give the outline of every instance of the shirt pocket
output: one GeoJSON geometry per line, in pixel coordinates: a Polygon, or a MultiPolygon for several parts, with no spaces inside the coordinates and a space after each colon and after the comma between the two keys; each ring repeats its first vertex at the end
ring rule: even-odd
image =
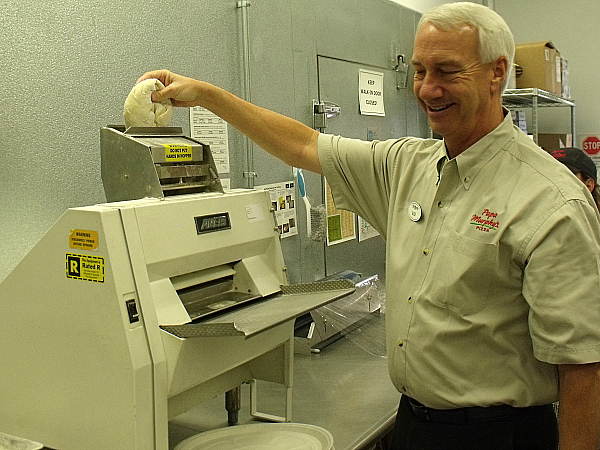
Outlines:
{"type": "Polygon", "coordinates": [[[442,306],[461,314],[474,314],[484,309],[487,304],[496,269],[498,257],[498,245],[494,243],[487,243],[453,232],[450,245],[449,257],[446,263],[446,267],[440,281],[445,285],[441,296],[442,306]]]}

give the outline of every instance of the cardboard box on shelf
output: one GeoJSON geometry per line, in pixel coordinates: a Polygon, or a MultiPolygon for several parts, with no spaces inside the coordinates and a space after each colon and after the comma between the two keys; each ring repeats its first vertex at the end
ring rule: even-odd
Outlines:
{"type": "Polygon", "coordinates": [[[562,93],[562,75],[561,58],[560,53],[551,41],[544,41],[531,43],[517,44],[515,55],[515,63],[522,67],[523,71],[522,75],[516,78],[517,88],[538,88],[549,92],[560,97],[562,93]]]}
{"type": "Polygon", "coordinates": [[[552,152],[560,148],[572,146],[572,134],[558,134],[538,133],[538,145],[548,152],[552,152]]]}

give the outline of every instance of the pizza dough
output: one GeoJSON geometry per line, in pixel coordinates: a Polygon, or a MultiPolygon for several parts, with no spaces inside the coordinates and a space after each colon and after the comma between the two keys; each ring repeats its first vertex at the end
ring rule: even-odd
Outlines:
{"type": "Polygon", "coordinates": [[[165,86],[157,79],[147,79],[134,86],[126,99],[124,107],[124,119],[127,127],[168,127],[172,117],[173,107],[169,98],[159,103],[152,102],[151,97],[152,92],[162,89],[165,86]]]}

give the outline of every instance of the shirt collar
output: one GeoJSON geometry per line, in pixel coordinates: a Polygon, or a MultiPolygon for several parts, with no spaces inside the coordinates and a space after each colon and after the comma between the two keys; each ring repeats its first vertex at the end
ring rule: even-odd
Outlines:
{"type": "Polygon", "coordinates": [[[439,184],[441,178],[441,174],[444,167],[444,166],[448,160],[447,151],[446,153],[445,145],[441,145],[436,155],[437,165],[436,165],[438,176],[437,180],[437,184],[439,184]]]}
{"type": "MultiPolygon", "coordinates": [[[[457,156],[456,161],[461,182],[467,191],[470,186],[480,171],[498,152],[502,150],[505,146],[514,136],[514,129],[510,112],[503,106],[504,114],[504,119],[496,128],[457,156]]],[[[442,169],[445,161],[438,160],[438,174],[442,169]]],[[[447,155],[445,144],[442,147],[447,155]]]]}

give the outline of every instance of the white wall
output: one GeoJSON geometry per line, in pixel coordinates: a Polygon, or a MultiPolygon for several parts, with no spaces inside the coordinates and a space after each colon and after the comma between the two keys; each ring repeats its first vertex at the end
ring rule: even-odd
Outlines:
{"type": "MultiPolygon", "coordinates": [[[[447,3],[452,3],[459,0],[450,1],[446,0],[390,0],[401,5],[409,8],[415,11],[422,13],[436,6],[447,3]]],[[[489,4],[490,0],[483,0],[479,1],[473,0],[473,3],[485,4],[489,4]]]]}
{"type": "Polygon", "coordinates": [[[422,13],[426,11],[431,8],[447,2],[442,0],[392,0],[394,2],[418,12],[422,13]]]}
{"type": "MultiPolygon", "coordinates": [[[[505,19],[512,30],[517,43],[551,40],[562,54],[569,62],[570,72],[571,94],[576,103],[576,112],[577,134],[600,134],[600,90],[597,85],[600,71],[600,59],[598,55],[598,43],[600,39],[600,30],[596,22],[600,16],[600,2],[585,0],[571,0],[567,2],[560,0],[495,0],[495,9],[505,19]]],[[[542,120],[539,127],[546,132],[561,132],[562,124],[554,121],[545,124],[542,120]]],[[[576,140],[576,146],[581,144],[576,140]]]]}

